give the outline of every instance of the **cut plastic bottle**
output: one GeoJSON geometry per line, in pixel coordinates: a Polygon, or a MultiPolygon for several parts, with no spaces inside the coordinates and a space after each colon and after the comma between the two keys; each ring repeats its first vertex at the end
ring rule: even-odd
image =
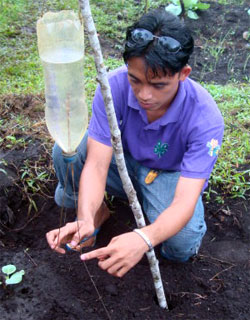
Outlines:
{"type": "Polygon", "coordinates": [[[45,80],[45,96],[46,100],[45,115],[47,127],[51,135],[56,142],[67,156],[73,156],[86,131],[88,123],[88,111],[85,99],[84,88],[83,66],[84,60],[84,37],[83,28],[77,15],[72,11],[66,11],[55,12],[49,12],[37,21],[38,48],[43,67],[45,80]]]}

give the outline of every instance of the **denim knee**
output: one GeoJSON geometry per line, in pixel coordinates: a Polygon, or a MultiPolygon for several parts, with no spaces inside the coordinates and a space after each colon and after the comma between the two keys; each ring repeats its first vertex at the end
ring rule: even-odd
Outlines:
{"type": "Polygon", "coordinates": [[[183,262],[187,261],[191,257],[197,254],[201,245],[202,241],[207,229],[205,221],[202,215],[199,218],[199,222],[195,224],[192,222],[185,227],[176,235],[166,241],[162,243],[161,250],[161,254],[165,259],[176,261],[183,262]]]}
{"type": "Polygon", "coordinates": [[[190,258],[198,253],[202,240],[203,236],[199,237],[201,238],[195,240],[187,245],[185,244],[172,244],[165,242],[162,244],[161,249],[161,255],[165,258],[172,261],[181,262],[185,262],[189,260],[190,258]]]}
{"type": "Polygon", "coordinates": [[[54,166],[57,177],[59,181],[55,193],[55,200],[58,205],[68,208],[73,208],[77,206],[78,194],[80,176],[85,162],[86,154],[87,136],[88,138],[87,132],[79,145],[77,152],[74,162],[69,163],[64,160],[64,158],[62,150],[56,143],[53,148],[52,155],[54,166]]]}

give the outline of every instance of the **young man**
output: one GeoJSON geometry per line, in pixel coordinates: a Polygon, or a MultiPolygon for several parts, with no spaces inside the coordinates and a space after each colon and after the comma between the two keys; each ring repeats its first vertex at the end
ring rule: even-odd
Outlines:
{"type": "MultiPolygon", "coordinates": [[[[141,234],[130,232],[113,238],[107,247],[91,251],[81,256],[82,260],[97,258],[102,269],[115,276],[121,277],[135,265],[149,248],[148,244],[155,246],[161,243],[161,253],[166,259],[184,262],[197,253],[206,230],[203,206],[201,196],[216,160],[223,136],[223,119],[214,101],[207,91],[188,77],[192,69],[188,64],[189,57],[193,50],[193,39],[185,26],[178,18],[163,10],[157,10],[143,16],[140,20],[127,30],[124,59],[126,65],[112,72],[109,78],[117,118],[121,133],[127,168],[145,213],[151,224],[141,229],[141,234]],[[152,169],[155,174],[151,180],[152,169]]],[[[52,249],[65,254],[62,244],[70,242],[72,247],[76,247],[80,240],[90,237],[88,244],[93,243],[95,232],[110,215],[103,201],[105,190],[112,195],[126,198],[113,156],[108,123],[100,89],[98,86],[93,103],[93,111],[88,131],[78,149],[77,159],[75,163],[75,187],[78,193],[78,222],[67,223],[63,228],[50,231],[47,235],[47,241],[52,249]]],[[[56,203],[69,207],[75,207],[75,202],[72,182],[70,178],[65,189],[66,164],[63,160],[61,150],[55,145],[53,154],[56,171],[59,181],[55,196],[56,203]]]]}

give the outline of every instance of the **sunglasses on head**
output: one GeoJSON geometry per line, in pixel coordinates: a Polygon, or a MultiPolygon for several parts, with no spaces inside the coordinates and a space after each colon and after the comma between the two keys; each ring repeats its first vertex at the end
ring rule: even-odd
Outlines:
{"type": "Polygon", "coordinates": [[[171,53],[175,53],[179,52],[182,48],[180,42],[171,37],[165,36],[157,36],[155,35],[151,32],[145,29],[140,28],[136,28],[138,29],[134,29],[131,33],[130,38],[127,42],[128,47],[134,47],[138,45],[147,45],[147,44],[155,39],[157,39],[158,44],[171,53]]]}

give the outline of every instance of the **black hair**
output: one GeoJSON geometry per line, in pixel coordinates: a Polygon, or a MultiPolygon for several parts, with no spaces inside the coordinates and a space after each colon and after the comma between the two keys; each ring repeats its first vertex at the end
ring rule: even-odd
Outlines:
{"type": "Polygon", "coordinates": [[[156,9],[144,15],[135,23],[127,29],[125,47],[123,54],[124,61],[127,65],[128,60],[133,57],[143,57],[145,61],[147,69],[150,68],[153,72],[154,76],[158,76],[160,71],[165,75],[173,75],[180,71],[188,62],[189,58],[193,51],[194,41],[190,31],[178,17],[163,9],[156,9]],[[144,45],[132,46],[132,47],[128,45],[128,41],[131,41],[131,32],[138,28],[145,29],[158,36],[169,36],[180,42],[182,49],[176,53],[172,53],[158,44],[158,41],[152,41],[144,45]]]}

